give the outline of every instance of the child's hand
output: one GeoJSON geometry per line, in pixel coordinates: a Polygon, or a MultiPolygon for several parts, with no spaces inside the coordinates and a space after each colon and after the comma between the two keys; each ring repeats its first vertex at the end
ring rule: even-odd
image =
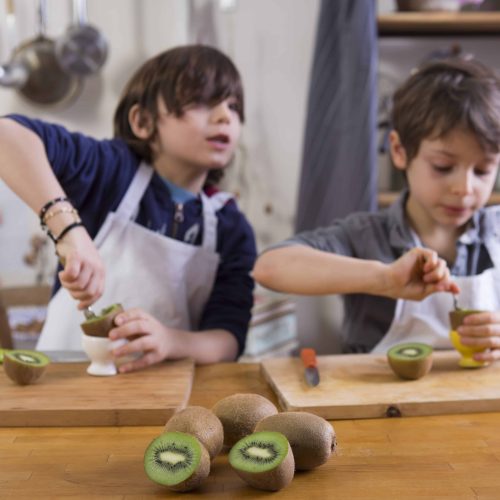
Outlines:
{"type": "Polygon", "coordinates": [[[471,314],[465,317],[462,325],[457,330],[460,335],[462,343],[467,346],[476,347],[483,347],[487,349],[485,352],[474,354],[473,358],[478,361],[484,361],[489,362],[500,359],[500,312],[482,312],[475,314],[471,314]]]}
{"type": "Polygon", "coordinates": [[[57,246],[57,253],[61,262],[64,263],[64,269],[59,272],[59,278],[62,286],[66,288],[75,300],[79,300],[78,308],[82,309],[91,305],[102,296],[104,288],[105,271],[102,261],[92,240],[85,229],[78,227],[69,232],[57,246]]]}
{"type": "Polygon", "coordinates": [[[388,266],[389,270],[389,277],[385,295],[393,298],[397,298],[413,300],[421,300],[433,293],[438,292],[443,292],[459,293],[460,290],[457,284],[450,280],[450,273],[445,261],[439,257],[435,251],[428,249],[416,247],[406,253],[397,260],[388,266]]]}
{"type": "Polygon", "coordinates": [[[120,373],[138,370],[160,362],[168,357],[175,357],[182,335],[181,331],[168,328],[142,309],[134,308],[126,311],[116,316],[115,321],[116,327],[110,331],[109,336],[110,340],[128,339],[130,342],[114,350],[113,355],[117,358],[130,355],[141,354],[138,359],[124,364],[119,367],[120,373]]]}

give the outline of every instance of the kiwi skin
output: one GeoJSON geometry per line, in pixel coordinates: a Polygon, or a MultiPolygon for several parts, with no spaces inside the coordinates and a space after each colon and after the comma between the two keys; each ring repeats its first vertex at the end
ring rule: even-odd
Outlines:
{"type": "Polygon", "coordinates": [[[231,447],[242,438],[252,433],[257,423],[265,417],[278,413],[276,406],[266,398],[258,394],[250,393],[237,393],[219,400],[212,409],[214,413],[221,421],[224,431],[224,445],[231,447]]]}
{"type": "Polygon", "coordinates": [[[165,432],[177,431],[193,435],[201,442],[208,452],[212,461],[219,453],[223,447],[224,433],[222,423],[216,415],[210,410],[200,406],[189,406],[184,409],[174,414],[167,422],[164,429],[165,432]]]}
{"type": "Polygon", "coordinates": [[[108,336],[109,331],[114,327],[114,319],[119,313],[123,312],[123,308],[121,304],[113,304],[113,305],[103,309],[100,314],[95,318],[88,319],[80,325],[85,335],[91,336],[102,337],[104,338],[108,336]]]}
{"type": "MultiPolygon", "coordinates": [[[[200,462],[198,468],[193,473],[193,474],[183,481],[173,485],[157,483],[166,486],[169,490],[177,492],[185,492],[193,490],[199,487],[203,483],[210,473],[210,457],[207,450],[199,440],[198,441],[201,451],[200,462]]],[[[153,444],[155,440],[153,440],[148,447],[145,453],[145,464],[146,462],[146,456],[149,449],[153,444]]],[[[198,439],[195,436],[190,436],[194,439],[198,439]]],[[[176,432],[172,434],[183,434],[176,432]]],[[[146,474],[149,475],[146,467],[146,474]]],[[[156,482],[153,478],[149,478],[156,482]]]]}
{"type": "MultiPolygon", "coordinates": [[[[294,476],[295,466],[293,453],[290,445],[288,442],[287,454],[280,464],[275,468],[271,470],[262,472],[251,472],[245,471],[231,465],[241,479],[251,486],[257,489],[269,491],[278,491],[290,484],[294,476]]],[[[237,447],[243,439],[254,436],[259,440],[259,433],[254,433],[238,441],[233,447],[237,447]]]]}
{"type": "Polygon", "coordinates": [[[10,379],[19,385],[29,385],[34,383],[41,378],[50,362],[50,359],[45,355],[36,351],[24,350],[12,350],[4,352],[3,364],[5,372],[10,379]],[[31,356],[35,357],[41,361],[41,364],[29,364],[23,363],[17,359],[19,355],[31,356]]]}
{"type": "Polygon", "coordinates": [[[335,432],[331,424],[324,419],[311,413],[305,412],[285,412],[269,416],[260,421],[255,428],[255,432],[266,431],[273,431],[282,433],[289,441],[294,457],[296,470],[309,470],[317,467],[325,463],[329,458],[336,447],[336,437],[335,432]]]}
{"type": "Polygon", "coordinates": [[[4,353],[8,351],[9,350],[0,348],[0,365],[4,363],[3,362],[4,353]]]}
{"type": "MultiPolygon", "coordinates": [[[[404,379],[409,380],[417,380],[428,374],[432,367],[433,361],[432,353],[433,351],[431,346],[425,345],[425,347],[430,349],[429,353],[424,357],[416,359],[396,359],[389,354],[391,350],[397,347],[402,347],[405,345],[401,344],[390,349],[387,354],[387,358],[389,365],[395,374],[404,379]]],[[[413,345],[418,346],[418,343],[413,343],[413,345]]],[[[409,347],[412,344],[408,344],[409,347]]]]}

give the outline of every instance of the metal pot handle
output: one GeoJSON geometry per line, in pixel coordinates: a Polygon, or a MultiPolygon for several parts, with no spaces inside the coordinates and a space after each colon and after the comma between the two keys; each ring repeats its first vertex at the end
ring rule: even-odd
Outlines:
{"type": "Polygon", "coordinates": [[[39,0],[38,5],[38,33],[40,37],[45,37],[46,35],[47,13],[47,7],[46,0],[39,0]]]}
{"type": "MultiPolygon", "coordinates": [[[[0,65],[0,85],[6,87],[18,88],[24,85],[28,78],[28,70],[24,64],[15,61],[11,61],[0,65]]],[[[6,15],[5,19],[6,27],[6,31],[7,51],[11,54],[16,47],[17,43],[17,35],[15,13],[13,0],[6,0],[6,15]]]]}
{"type": "Polygon", "coordinates": [[[73,0],[73,12],[74,24],[77,25],[82,26],[88,23],[88,17],[87,4],[86,0],[73,0]]]}

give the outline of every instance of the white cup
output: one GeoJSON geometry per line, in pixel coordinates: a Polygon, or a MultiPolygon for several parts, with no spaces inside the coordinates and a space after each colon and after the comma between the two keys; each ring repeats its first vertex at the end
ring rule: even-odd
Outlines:
{"type": "Polygon", "coordinates": [[[91,361],[91,364],[88,366],[87,371],[90,375],[101,376],[111,376],[117,374],[117,359],[113,356],[112,351],[114,349],[120,347],[128,342],[126,339],[120,339],[113,341],[106,337],[99,337],[82,334],[82,345],[83,349],[91,361]]]}

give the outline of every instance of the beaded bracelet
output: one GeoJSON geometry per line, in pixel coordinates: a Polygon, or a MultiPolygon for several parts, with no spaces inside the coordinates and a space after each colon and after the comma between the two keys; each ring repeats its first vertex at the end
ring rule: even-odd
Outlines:
{"type": "Polygon", "coordinates": [[[57,197],[49,201],[45,204],[44,204],[40,210],[39,215],[40,222],[43,227],[44,221],[44,217],[48,210],[54,205],[61,202],[65,202],[65,201],[69,202],[68,198],[64,196],[60,197],[57,197]]]}
{"type": "Polygon", "coordinates": [[[60,214],[65,213],[70,213],[76,216],[76,220],[78,220],[79,216],[78,212],[75,208],[71,207],[62,207],[64,208],[53,210],[55,211],[47,212],[45,215],[42,221],[41,222],[41,227],[44,228],[47,226],[47,221],[53,217],[60,214]]]}
{"type": "Polygon", "coordinates": [[[47,231],[47,234],[52,241],[53,241],[56,246],[68,232],[77,227],[84,226],[81,220],[80,219],[77,221],[72,223],[67,226],[61,231],[57,237],[56,237],[49,231],[47,231]]]}

